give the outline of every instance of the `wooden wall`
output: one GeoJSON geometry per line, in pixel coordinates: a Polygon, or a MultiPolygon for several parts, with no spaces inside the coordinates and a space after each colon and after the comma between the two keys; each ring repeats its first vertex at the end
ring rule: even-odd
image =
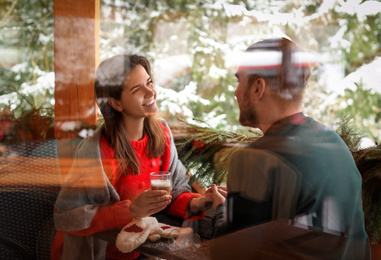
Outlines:
{"type": "Polygon", "coordinates": [[[100,15],[100,0],[54,0],[54,59],[55,81],[55,138],[59,139],[66,138],[76,138],[79,131],[71,131],[74,126],[83,122],[91,125],[95,125],[97,119],[96,106],[94,98],[94,79],[96,67],[99,63],[99,37],[100,15]]]}

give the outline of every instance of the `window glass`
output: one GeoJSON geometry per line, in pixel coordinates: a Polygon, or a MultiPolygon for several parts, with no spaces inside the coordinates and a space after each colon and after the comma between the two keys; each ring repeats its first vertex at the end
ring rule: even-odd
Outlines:
{"type": "MultiPolygon", "coordinates": [[[[53,207],[63,180],[70,170],[78,144],[105,122],[94,98],[95,69],[103,61],[117,54],[136,54],[145,56],[151,62],[153,81],[158,91],[157,100],[160,116],[170,124],[179,151],[184,137],[199,133],[208,135],[208,140],[198,137],[190,142],[179,154],[182,160],[187,160],[192,179],[203,188],[213,183],[226,181],[228,155],[213,152],[201,154],[207,145],[217,139],[219,148],[231,148],[228,143],[233,139],[238,142],[246,143],[262,134],[259,130],[241,126],[239,122],[240,112],[235,95],[238,83],[235,75],[246,48],[253,43],[267,38],[284,37],[292,40],[310,54],[312,74],[303,101],[303,112],[334,129],[344,138],[352,152],[379,145],[381,140],[381,1],[337,1],[207,0],[203,1],[183,0],[54,0],[0,0],[0,185],[1,203],[11,201],[6,211],[2,210],[0,222],[9,228],[9,237],[17,240],[19,235],[12,230],[29,212],[15,210],[19,200],[23,201],[26,210],[32,210],[34,204],[43,211],[30,217],[34,227],[44,226],[43,230],[28,229],[31,235],[20,243],[31,249],[19,254],[31,258],[30,253],[49,257],[50,243],[54,234],[53,207]],[[45,220],[37,225],[34,220],[45,220]],[[34,234],[43,234],[38,239],[34,234]],[[35,247],[47,245],[44,249],[35,247]]],[[[0,259],[5,251],[0,246],[0,259]]]]}

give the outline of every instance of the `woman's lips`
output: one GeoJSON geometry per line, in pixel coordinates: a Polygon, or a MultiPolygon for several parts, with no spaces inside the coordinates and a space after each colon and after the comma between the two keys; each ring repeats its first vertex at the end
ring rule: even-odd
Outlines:
{"type": "Polygon", "coordinates": [[[145,106],[149,106],[154,104],[155,102],[155,101],[153,98],[152,100],[145,104],[142,105],[145,106]]]}

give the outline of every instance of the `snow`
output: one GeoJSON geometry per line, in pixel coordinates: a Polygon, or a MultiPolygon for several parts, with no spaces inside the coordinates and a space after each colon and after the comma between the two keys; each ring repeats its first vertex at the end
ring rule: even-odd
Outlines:
{"type": "Polygon", "coordinates": [[[375,91],[381,94],[381,57],[376,57],[373,61],[360,67],[360,68],[346,76],[340,83],[339,87],[339,91],[343,91],[343,89],[348,88],[354,90],[358,89],[355,83],[363,84],[363,89],[370,89],[375,91]]]}
{"type": "Polygon", "coordinates": [[[160,86],[157,86],[157,100],[160,105],[159,107],[161,111],[169,111],[173,114],[178,114],[176,113],[182,114],[188,118],[193,118],[193,112],[186,106],[190,102],[198,102],[204,105],[209,105],[210,101],[202,98],[196,94],[197,86],[197,82],[191,82],[181,91],[177,92],[171,89],[164,88],[160,86]]]}
{"type": "Polygon", "coordinates": [[[367,15],[375,15],[381,12],[381,2],[377,1],[366,1],[362,3],[361,4],[362,0],[354,0],[344,1],[343,0],[339,1],[340,4],[334,9],[338,12],[341,12],[346,13],[350,15],[352,15],[356,14],[359,21],[364,21],[367,15]]]}
{"type": "MultiPolygon", "coordinates": [[[[32,95],[36,96],[40,95],[44,95],[47,90],[52,94],[54,93],[54,86],[55,76],[53,72],[46,73],[42,71],[38,71],[41,75],[37,80],[36,84],[22,83],[20,93],[26,95],[32,95]]],[[[14,107],[14,104],[19,103],[17,96],[18,96],[16,92],[11,93],[7,94],[1,96],[0,103],[2,105],[6,105],[11,104],[11,108],[14,107]]],[[[23,70],[25,64],[18,64],[11,68],[15,71],[23,70]]]]}
{"type": "Polygon", "coordinates": [[[157,85],[161,86],[165,86],[175,79],[178,75],[182,73],[192,65],[191,57],[187,54],[182,54],[180,55],[168,56],[156,59],[153,65],[153,69],[154,79],[157,85]]]}
{"type": "MultiPolygon", "coordinates": [[[[337,12],[342,14],[357,15],[358,19],[363,20],[366,16],[376,14],[381,11],[381,2],[375,1],[371,1],[351,0],[347,1],[341,0],[324,0],[315,14],[305,16],[300,8],[293,11],[293,13],[283,13],[279,12],[280,8],[276,10],[273,8],[266,11],[255,9],[249,11],[242,5],[228,3],[228,1],[218,0],[210,7],[217,10],[222,7],[228,17],[245,15],[241,25],[241,29],[251,24],[253,20],[267,23],[267,26],[273,28],[268,31],[267,37],[280,36],[286,36],[282,31],[281,26],[286,24],[301,27],[306,26],[313,20],[321,17],[333,9],[337,12]]],[[[381,94],[381,58],[377,57],[375,60],[368,64],[364,65],[356,71],[344,78],[344,64],[340,61],[342,53],[338,52],[336,56],[330,53],[312,54],[310,59],[320,62],[322,71],[320,82],[329,90],[333,92],[332,97],[328,99],[331,103],[339,95],[344,93],[345,88],[356,89],[355,83],[362,83],[366,89],[372,89],[381,94]]],[[[224,50],[225,56],[225,66],[229,69],[236,70],[239,65],[242,61],[242,50],[236,46],[242,46],[242,43],[254,39],[249,30],[248,33],[235,34],[232,36],[228,35],[226,41],[228,44],[224,45],[211,39],[206,36],[205,32],[199,32],[203,37],[200,39],[204,46],[195,46],[194,50],[210,53],[216,49],[224,50]]],[[[165,82],[169,82],[180,72],[185,70],[191,66],[191,61],[189,56],[185,55],[174,57],[166,57],[173,66],[166,66],[165,73],[161,73],[165,68],[154,68],[159,69],[160,81],[161,85],[165,86],[165,82]]],[[[347,29],[346,23],[340,22],[336,34],[330,38],[330,48],[338,50],[343,47],[348,49],[351,45],[351,42],[343,38],[344,34],[347,29]]],[[[213,78],[217,78],[227,73],[227,71],[213,65],[209,71],[209,76],[213,78]]],[[[275,55],[272,60],[280,60],[275,55]]],[[[163,58],[159,63],[166,64],[163,58]]],[[[266,60],[271,63],[269,59],[256,59],[259,60],[266,60]]],[[[257,35],[263,32],[258,32],[257,35]]]]}
{"type": "Polygon", "coordinates": [[[227,74],[227,70],[223,69],[221,69],[217,67],[214,65],[213,64],[210,68],[209,72],[209,76],[211,76],[213,78],[217,79],[221,77],[225,77],[227,74]]]}
{"type": "Polygon", "coordinates": [[[376,146],[375,142],[371,139],[366,137],[362,139],[360,144],[360,148],[363,149],[364,149],[376,146]]]}

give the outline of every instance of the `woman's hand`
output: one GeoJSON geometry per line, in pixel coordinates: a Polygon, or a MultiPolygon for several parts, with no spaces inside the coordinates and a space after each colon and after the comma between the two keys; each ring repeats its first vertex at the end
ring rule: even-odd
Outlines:
{"type": "Polygon", "coordinates": [[[205,194],[204,196],[193,198],[190,202],[189,207],[189,211],[192,213],[196,213],[210,209],[213,203],[213,197],[210,195],[212,194],[205,194]]]}
{"type": "Polygon", "coordinates": [[[131,213],[131,217],[136,218],[140,218],[149,216],[158,212],[166,208],[169,203],[170,205],[172,196],[167,194],[167,192],[163,190],[146,190],[141,194],[131,203],[130,207],[131,213]]]}

